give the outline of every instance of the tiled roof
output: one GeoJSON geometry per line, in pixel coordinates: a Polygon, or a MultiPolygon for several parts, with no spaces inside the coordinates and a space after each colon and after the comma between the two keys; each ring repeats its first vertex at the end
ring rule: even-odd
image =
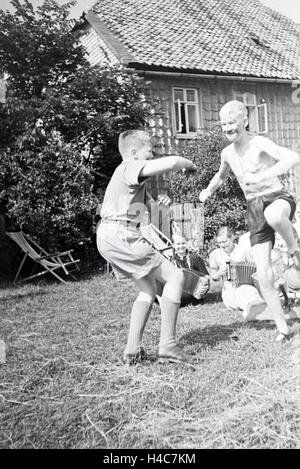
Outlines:
{"type": "Polygon", "coordinates": [[[164,69],[195,72],[283,79],[300,79],[300,25],[288,18],[263,5],[259,0],[101,0],[96,3],[90,12],[95,13],[115,39],[128,53],[129,61],[139,67],[154,69],[163,67],[164,69]]]}

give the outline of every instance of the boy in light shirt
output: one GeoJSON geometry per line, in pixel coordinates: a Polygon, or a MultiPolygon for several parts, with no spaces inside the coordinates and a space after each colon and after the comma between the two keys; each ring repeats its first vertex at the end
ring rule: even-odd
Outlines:
{"type": "MultiPolygon", "coordinates": [[[[140,130],[131,130],[121,133],[119,140],[119,150],[123,161],[116,169],[107,187],[102,206],[101,216],[102,220],[97,230],[97,246],[100,253],[115,269],[134,281],[140,291],[132,307],[129,332],[123,359],[126,364],[133,364],[145,358],[145,352],[141,346],[144,329],[156,296],[156,280],[164,285],[160,304],[161,308],[161,332],[157,355],[159,361],[182,362],[187,361],[187,356],[175,340],[177,319],[184,279],[183,272],[152,247],[142,236],[140,230],[140,224],[149,205],[153,200],[146,190],[146,182],[149,177],[162,174],[168,171],[186,170],[195,171],[196,167],[190,160],[177,156],[163,157],[153,160],[150,134],[140,130]]],[[[159,198],[159,203],[170,204],[170,199],[162,194],[159,198]]]]}

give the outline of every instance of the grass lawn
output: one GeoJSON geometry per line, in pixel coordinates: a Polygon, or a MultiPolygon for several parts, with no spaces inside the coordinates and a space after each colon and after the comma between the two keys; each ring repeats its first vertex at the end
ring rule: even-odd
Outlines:
{"type": "MultiPolygon", "coordinates": [[[[284,343],[274,343],[275,331],[272,323],[243,323],[239,314],[227,311],[221,303],[210,300],[200,306],[189,306],[181,309],[178,325],[178,337],[191,355],[191,364],[160,364],[148,361],[133,367],[125,367],[122,363],[122,353],[126,342],[130,311],[136,292],[129,281],[119,282],[109,276],[96,276],[88,280],[59,285],[11,287],[0,289],[1,329],[0,337],[8,344],[7,363],[0,366],[0,448],[169,448],[300,448],[300,366],[290,358],[294,352],[295,340],[284,343]]],[[[144,347],[154,355],[159,337],[160,319],[159,308],[155,305],[145,333],[144,347]]]]}

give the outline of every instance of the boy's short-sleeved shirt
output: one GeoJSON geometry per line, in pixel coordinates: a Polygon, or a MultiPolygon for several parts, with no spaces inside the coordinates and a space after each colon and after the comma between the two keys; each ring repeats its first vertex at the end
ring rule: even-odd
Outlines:
{"type": "Polygon", "coordinates": [[[139,176],[147,161],[143,160],[132,160],[128,161],[123,161],[116,169],[107,187],[102,205],[101,216],[102,220],[115,220],[128,222],[139,224],[143,218],[146,208],[146,177],[143,181],[139,181],[139,176]]]}
{"type": "Polygon", "coordinates": [[[100,253],[112,266],[115,270],[129,278],[138,280],[148,275],[166,260],[161,253],[153,248],[143,237],[139,229],[139,225],[143,220],[148,196],[145,188],[146,178],[140,181],[139,176],[147,161],[137,160],[130,160],[122,163],[117,167],[106,190],[101,212],[102,222],[98,225],[97,232],[97,246],[100,253]]]}

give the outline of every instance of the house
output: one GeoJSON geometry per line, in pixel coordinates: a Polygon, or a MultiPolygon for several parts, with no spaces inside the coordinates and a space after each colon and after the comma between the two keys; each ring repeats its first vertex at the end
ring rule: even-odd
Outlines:
{"type": "MultiPolygon", "coordinates": [[[[91,64],[123,64],[135,70],[151,82],[151,95],[159,98],[162,112],[159,118],[154,115],[150,124],[161,145],[162,152],[167,154],[175,143],[181,145],[188,140],[196,138],[199,131],[213,129],[218,123],[218,111],[225,102],[235,98],[243,101],[247,106],[249,118],[249,131],[267,136],[279,144],[300,152],[300,25],[264,5],[258,0],[136,0],[99,0],[85,15],[84,23],[85,35],[81,38],[91,64]]],[[[297,178],[293,178],[294,190],[298,185],[297,178]]]]}

